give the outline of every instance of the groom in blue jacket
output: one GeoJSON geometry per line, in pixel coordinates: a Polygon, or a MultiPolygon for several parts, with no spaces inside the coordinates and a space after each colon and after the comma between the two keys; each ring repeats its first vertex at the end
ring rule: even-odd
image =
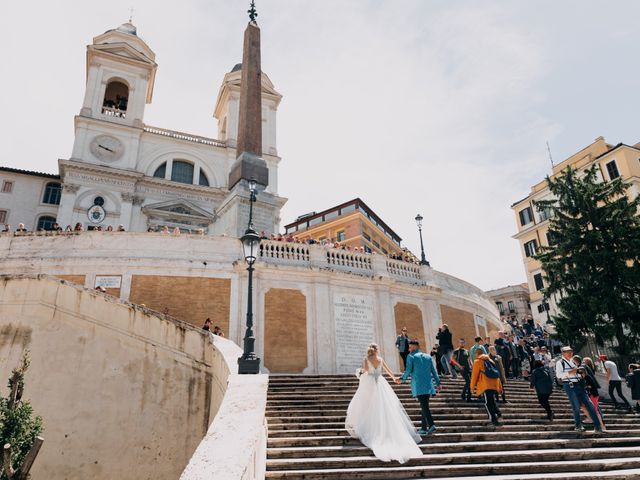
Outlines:
{"type": "Polygon", "coordinates": [[[431,356],[420,351],[418,341],[412,339],[409,343],[410,354],[407,359],[407,363],[405,371],[401,378],[395,381],[398,383],[405,383],[408,378],[411,377],[411,385],[412,395],[418,399],[421,407],[421,428],[418,432],[419,435],[429,435],[436,431],[436,427],[433,420],[429,407],[429,401],[430,397],[440,391],[440,379],[438,375],[431,356]]]}

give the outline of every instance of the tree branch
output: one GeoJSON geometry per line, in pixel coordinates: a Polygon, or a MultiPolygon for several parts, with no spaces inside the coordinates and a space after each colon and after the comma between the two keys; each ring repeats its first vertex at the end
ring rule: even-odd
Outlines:
{"type": "Polygon", "coordinates": [[[11,445],[8,443],[4,445],[3,452],[3,467],[6,475],[9,480],[13,480],[15,471],[13,469],[11,456],[12,458],[11,445]]]}
{"type": "Polygon", "coordinates": [[[31,448],[25,457],[22,465],[19,469],[15,477],[15,480],[26,480],[28,477],[32,466],[35,460],[44,441],[43,437],[37,436],[31,448]]]}

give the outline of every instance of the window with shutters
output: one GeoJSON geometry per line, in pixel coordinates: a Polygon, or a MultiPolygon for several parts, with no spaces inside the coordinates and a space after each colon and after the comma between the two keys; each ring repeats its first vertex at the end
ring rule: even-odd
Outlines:
{"type": "Polygon", "coordinates": [[[7,221],[8,211],[6,210],[0,210],[0,223],[4,223],[7,221]]]}
{"type": "Polygon", "coordinates": [[[526,257],[531,257],[535,255],[536,255],[538,246],[537,241],[534,239],[524,244],[524,249],[526,257]]]}
{"type": "Polygon", "coordinates": [[[195,166],[191,163],[183,161],[174,161],[172,166],[171,173],[171,181],[188,184],[193,184],[194,167],[195,166]]]}
{"type": "Polygon", "coordinates": [[[614,180],[620,176],[615,160],[612,161],[607,163],[606,166],[607,170],[610,180],[614,180]]]}
{"type": "Polygon", "coordinates": [[[540,291],[544,288],[544,284],[542,274],[538,273],[533,276],[536,291],[540,291]]]}
{"type": "Polygon", "coordinates": [[[49,231],[53,229],[53,226],[56,222],[56,218],[51,216],[43,216],[38,219],[36,230],[44,230],[49,231]]]}
{"type": "Polygon", "coordinates": [[[201,169],[199,176],[199,185],[202,186],[210,186],[208,179],[201,169]]]}
{"type": "Polygon", "coordinates": [[[504,306],[502,302],[498,301],[497,303],[496,301],[496,305],[501,315],[502,314],[504,313],[504,306]]]}
{"type": "Polygon", "coordinates": [[[166,172],[166,162],[164,162],[157,168],[153,175],[154,177],[159,178],[165,178],[166,172]]]}
{"type": "Polygon", "coordinates": [[[520,211],[519,214],[521,226],[523,226],[527,225],[533,221],[533,217],[531,208],[530,207],[526,207],[526,208],[520,211]]]}
{"type": "Polygon", "coordinates": [[[59,205],[62,189],[61,185],[59,183],[51,182],[46,185],[44,193],[42,202],[46,204],[59,205]]]}
{"type": "Polygon", "coordinates": [[[9,181],[5,180],[6,181],[3,181],[2,189],[2,193],[12,193],[13,187],[13,181],[9,181]]]}
{"type": "Polygon", "coordinates": [[[515,311],[515,305],[513,301],[508,301],[508,309],[510,313],[514,313],[515,311]]]}

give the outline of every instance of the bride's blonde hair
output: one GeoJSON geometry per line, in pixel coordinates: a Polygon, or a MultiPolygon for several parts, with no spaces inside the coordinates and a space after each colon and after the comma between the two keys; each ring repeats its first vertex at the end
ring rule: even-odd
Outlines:
{"type": "Polygon", "coordinates": [[[373,355],[378,353],[378,345],[374,343],[371,343],[368,347],[367,353],[367,357],[369,357],[373,355]]]}

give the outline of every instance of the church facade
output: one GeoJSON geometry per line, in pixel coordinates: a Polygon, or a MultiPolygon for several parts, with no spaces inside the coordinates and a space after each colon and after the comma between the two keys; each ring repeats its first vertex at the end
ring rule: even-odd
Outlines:
{"type": "MultiPolygon", "coordinates": [[[[248,204],[248,196],[242,197],[243,190],[232,191],[229,187],[229,173],[236,158],[241,74],[242,65],[236,65],[223,79],[214,111],[218,124],[218,138],[214,139],[146,125],[144,121],[145,106],[152,101],[157,66],[155,53],[137,34],[136,26],[126,23],[97,37],[87,48],[87,74],[85,97],[79,113],[75,118],[75,138],[70,158],[58,160],[59,176],[7,170],[0,172],[2,180],[18,182],[24,187],[20,193],[0,194],[1,223],[24,224],[29,229],[49,229],[56,221],[62,228],[79,223],[86,229],[121,225],[128,231],[145,231],[166,226],[187,231],[202,231],[206,234],[241,236],[247,224],[237,210],[227,205],[248,204]],[[40,184],[50,177],[58,191],[43,210],[44,193],[40,184]]],[[[267,232],[278,232],[280,220],[279,211],[286,201],[277,194],[279,159],[276,141],[276,116],[281,97],[266,74],[262,74],[262,155],[268,167],[269,181],[256,206],[256,227],[267,232]]]]}

